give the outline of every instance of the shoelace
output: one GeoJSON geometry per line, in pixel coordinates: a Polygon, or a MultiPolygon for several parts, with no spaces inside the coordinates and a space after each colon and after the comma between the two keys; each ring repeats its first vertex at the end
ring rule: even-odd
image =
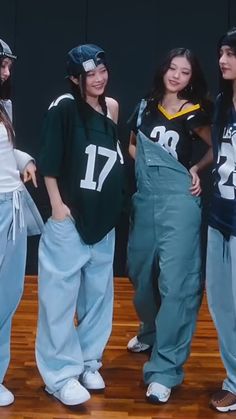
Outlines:
{"type": "Polygon", "coordinates": [[[87,374],[91,374],[96,375],[97,373],[97,371],[87,370],[89,371],[85,371],[84,376],[89,375],[87,374]]]}
{"type": "Polygon", "coordinates": [[[169,391],[170,390],[166,389],[162,391],[163,390],[157,390],[155,389],[155,385],[151,385],[150,389],[149,390],[150,395],[152,392],[155,393],[156,396],[159,397],[163,397],[168,396],[169,392],[169,391]]]}
{"type": "Polygon", "coordinates": [[[71,389],[77,387],[78,385],[79,384],[77,380],[73,379],[74,380],[70,380],[67,384],[66,387],[67,389],[71,389]]]}

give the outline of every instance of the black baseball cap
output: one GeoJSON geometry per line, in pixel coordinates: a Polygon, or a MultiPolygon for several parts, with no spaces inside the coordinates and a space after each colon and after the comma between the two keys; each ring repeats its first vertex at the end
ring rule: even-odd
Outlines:
{"type": "Polygon", "coordinates": [[[9,46],[1,39],[0,40],[0,58],[3,57],[12,58],[10,59],[15,59],[18,58],[14,55],[13,54],[9,46]]]}
{"type": "Polygon", "coordinates": [[[236,27],[233,27],[224,35],[220,38],[218,45],[218,49],[219,49],[223,46],[227,46],[226,45],[234,49],[235,51],[236,47],[236,27]]]}
{"type": "Polygon", "coordinates": [[[104,50],[96,45],[92,44],[85,44],[76,47],[70,50],[67,55],[67,72],[68,76],[77,76],[83,73],[85,73],[94,69],[100,64],[106,64],[105,54],[104,50]]]}

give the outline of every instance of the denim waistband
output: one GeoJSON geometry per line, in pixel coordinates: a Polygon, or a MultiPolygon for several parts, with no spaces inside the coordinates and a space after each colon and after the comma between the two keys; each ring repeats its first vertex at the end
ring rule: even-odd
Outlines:
{"type": "Polygon", "coordinates": [[[15,241],[16,235],[16,224],[18,219],[20,231],[24,227],[25,223],[24,222],[24,218],[22,202],[22,190],[15,190],[15,191],[3,193],[0,193],[0,202],[13,200],[12,201],[12,212],[13,216],[12,227],[12,240],[15,241]]]}
{"type": "Polygon", "coordinates": [[[5,193],[0,193],[0,201],[7,201],[13,199],[13,192],[9,192],[5,193]]]}

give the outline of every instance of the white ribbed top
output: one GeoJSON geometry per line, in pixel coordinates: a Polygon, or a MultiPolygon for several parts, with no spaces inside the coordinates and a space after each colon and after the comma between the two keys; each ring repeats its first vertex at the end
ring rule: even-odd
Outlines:
{"type": "Polygon", "coordinates": [[[17,167],[17,162],[15,156],[13,147],[11,143],[8,138],[7,131],[3,123],[0,123],[0,193],[12,192],[13,191],[22,188],[22,182],[20,178],[20,173],[17,167]]]}

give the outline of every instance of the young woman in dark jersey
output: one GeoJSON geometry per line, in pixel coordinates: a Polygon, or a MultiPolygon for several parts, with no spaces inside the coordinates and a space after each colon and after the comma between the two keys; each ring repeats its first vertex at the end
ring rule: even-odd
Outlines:
{"type": "Polygon", "coordinates": [[[171,388],[181,383],[184,377],[183,366],[188,356],[202,294],[200,244],[201,208],[201,187],[199,174],[212,160],[210,125],[210,104],[207,98],[207,87],[198,62],[190,49],[179,48],[169,52],[162,65],[158,68],[151,93],[142,101],[131,120],[130,153],[135,160],[137,191],[134,195],[128,247],[128,271],[135,288],[134,304],[141,322],[139,334],[130,340],[127,349],[136,352],[153,347],[150,359],[144,366],[144,381],[148,386],[146,397],[153,402],[165,402],[169,399],[171,388]],[[201,138],[209,147],[206,153],[196,164],[192,163],[192,147],[194,138],[201,138]]]}
{"type": "Polygon", "coordinates": [[[90,398],[89,390],[104,389],[105,383],[99,371],[103,351],[111,332],[113,307],[113,263],[115,234],[114,229],[119,217],[122,205],[122,167],[123,161],[117,138],[118,103],[113,99],[105,96],[105,90],[108,80],[108,72],[104,51],[96,45],[87,44],[73,48],[67,55],[67,71],[72,93],[61,96],[51,104],[44,122],[42,144],[39,162],[40,171],[44,177],[52,209],[52,215],[47,222],[39,246],[39,314],[36,347],[37,364],[46,386],[46,390],[68,406],[82,403],[90,398]],[[74,314],[77,313],[78,325],[74,324],[74,314]]]}
{"type": "Polygon", "coordinates": [[[213,395],[211,405],[221,412],[236,410],[236,336],[235,332],[236,314],[236,268],[235,264],[236,258],[236,196],[235,192],[236,184],[236,27],[228,31],[220,40],[218,46],[220,74],[220,86],[221,92],[217,98],[213,128],[214,172],[214,185],[212,202],[209,221],[206,280],[208,301],[210,311],[218,333],[221,355],[226,371],[226,377],[219,392],[213,395]]]}

